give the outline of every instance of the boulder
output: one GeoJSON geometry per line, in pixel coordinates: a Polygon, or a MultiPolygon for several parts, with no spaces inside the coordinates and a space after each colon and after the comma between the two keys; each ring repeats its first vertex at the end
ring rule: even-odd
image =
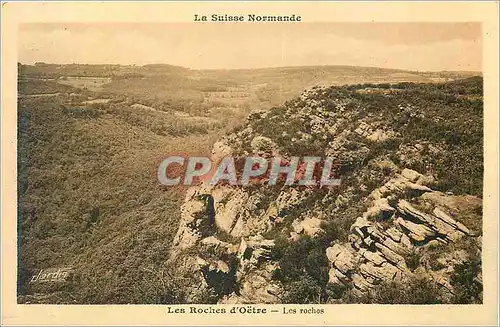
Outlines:
{"type": "Polygon", "coordinates": [[[349,252],[341,252],[337,257],[334,263],[335,267],[344,274],[354,269],[355,268],[353,255],[349,252]]]}
{"type": "Polygon", "coordinates": [[[427,238],[435,236],[436,232],[432,230],[426,226],[422,224],[417,224],[410,221],[405,220],[401,217],[397,217],[396,221],[400,226],[408,231],[408,236],[415,241],[420,242],[424,242],[427,238]]]}
{"type": "Polygon", "coordinates": [[[383,245],[392,251],[399,254],[407,254],[408,252],[408,250],[404,247],[390,238],[386,238],[382,243],[383,245]]]}
{"type": "Polygon", "coordinates": [[[379,266],[383,264],[383,263],[387,261],[379,252],[364,251],[362,255],[365,258],[369,261],[375,265],[379,266]]]}
{"type": "Polygon", "coordinates": [[[280,288],[274,282],[270,280],[270,276],[266,276],[262,275],[259,271],[254,271],[254,272],[247,274],[244,278],[240,283],[241,286],[239,292],[241,296],[249,300],[250,303],[275,303],[278,299],[276,295],[280,293],[280,288]]]}
{"type": "Polygon", "coordinates": [[[294,220],[292,224],[292,228],[293,228],[295,233],[299,234],[303,232],[305,234],[309,236],[314,237],[322,233],[323,229],[320,227],[323,221],[317,218],[307,218],[299,222],[298,220],[294,220]]]}
{"type": "Polygon", "coordinates": [[[457,228],[457,222],[447,214],[443,210],[438,207],[436,207],[433,211],[433,213],[436,217],[440,219],[444,222],[455,228],[457,228]]]}
{"type": "Polygon", "coordinates": [[[375,240],[381,241],[381,240],[385,239],[385,235],[381,232],[374,226],[373,225],[368,227],[367,228],[367,232],[370,237],[375,240]]]}
{"type": "Polygon", "coordinates": [[[420,195],[427,192],[432,192],[432,189],[424,185],[417,184],[415,183],[408,182],[404,184],[405,188],[414,192],[416,192],[420,195]]]}
{"type": "Polygon", "coordinates": [[[200,269],[205,269],[209,271],[213,271],[222,273],[226,274],[229,273],[230,269],[227,263],[221,260],[206,259],[200,258],[202,257],[197,257],[196,259],[197,265],[198,265],[200,269]]]}
{"type": "Polygon", "coordinates": [[[271,239],[266,239],[261,235],[250,236],[247,242],[249,247],[256,248],[258,247],[270,249],[274,247],[275,245],[275,241],[271,239]]]}
{"type": "Polygon", "coordinates": [[[407,249],[413,249],[413,245],[410,238],[405,234],[403,233],[401,237],[401,239],[400,244],[406,248],[407,249]]]}
{"type": "Polygon", "coordinates": [[[337,269],[333,268],[335,269],[334,273],[339,280],[343,283],[346,283],[350,281],[350,278],[349,278],[344,274],[337,269]]]}
{"type": "Polygon", "coordinates": [[[364,219],[365,218],[369,218],[382,216],[386,216],[391,214],[396,211],[395,210],[392,206],[389,205],[387,198],[381,198],[379,199],[374,201],[373,205],[363,214],[364,219]]]}
{"type": "MultiPolygon", "coordinates": [[[[373,224],[369,221],[368,221],[366,217],[358,217],[353,225],[352,224],[350,230],[352,231],[356,229],[357,228],[361,229],[367,227],[371,226],[373,224]]],[[[363,237],[363,233],[359,236],[363,237]]]]}
{"type": "Polygon", "coordinates": [[[333,263],[336,259],[339,254],[344,251],[344,247],[338,244],[333,245],[333,246],[326,249],[326,255],[329,261],[333,263]]]}
{"type": "Polygon", "coordinates": [[[400,269],[402,270],[406,270],[406,263],[403,257],[381,244],[377,243],[376,246],[384,258],[388,261],[392,263],[400,269]]]}
{"type": "Polygon", "coordinates": [[[374,142],[381,142],[385,141],[390,138],[393,134],[392,130],[387,132],[381,129],[377,129],[366,138],[374,142]]]}
{"type": "Polygon", "coordinates": [[[352,232],[356,233],[352,235],[355,235],[361,239],[361,240],[365,238],[366,237],[364,232],[363,232],[361,228],[356,226],[355,228],[354,226],[354,230],[351,226],[351,234],[352,232]]]}
{"type": "Polygon", "coordinates": [[[241,238],[240,247],[239,245],[238,252],[238,256],[242,257],[246,251],[248,247],[248,245],[244,238],[241,238]]]}
{"type": "Polygon", "coordinates": [[[396,193],[402,193],[405,189],[405,183],[407,183],[407,180],[401,177],[401,175],[396,175],[396,177],[391,179],[385,184],[381,187],[380,186],[379,191],[382,197],[385,197],[391,194],[396,193]]]}
{"type": "Polygon", "coordinates": [[[363,239],[363,243],[368,247],[370,247],[376,242],[369,236],[363,239]]]}
{"type": "Polygon", "coordinates": [[[446,235],[445,240],[450,238],[450,237],[454,232],[456,227],[458,229],[458,225],[459,223],[452,220],[450,216],[446,217],[445,213],[438,209],[433,212],[435,216],[427,214],[416,209],[412,206],[405,200],[400,200],[398,204],[398,210],[405,214],[409,215],[416,220],[420,221],[428,227],[432,229],[437,233],[442,235],[446,235]]]}
{"type": "Polygon", "coordinates": [[[470,231],[466,226],[461,223],[457,221],[456,221],[447,214],[441,209],[437,207],[436,207],[433,212],[434,215],[442,221],[453,227],[458,230],[467,235],[471,235],[470,231]]]}
{"type": "Polygon", "coordinates": [[[464,225],[462,223],[458,222],[457,223],[457,229],[464,233],[464,234],[468,235],[472,235],[471,231],[464,225]]]}
{"type": "Polygon", "coordinates": [[[221,260],[217,260],[216,263],[216,270],[227,274],[228,272],[229,274],[230,269],[227,263],[221,260]]]}
{"type": "Polygon", "coordinates": [[[393,280],[397,278],[398,276],[401,277],[402,275],[401,271],[397,267],[393,265],[388,262],[385,262],[380,268],[379,272],[382,276],[380,277],[385,280],[393,280]]]}
{"type": "Polygon", "coordinates": [[[390,238],[396,242],[400,242],[402,237],[403,233],[396,228],[394,227],[388,228],[385,232],[390,238]]]}
{"type": "Polygon", "coordinates": [[[203,239],[200,242],[204,249],[206,250],[210,249],[214,251],[222,251],[228,253],[232,253],[236,251],[238,245],[236,245],[236,247],[229,243],[221,241],[215,237],[214,236],[210,236],[203,239]]]}
{"type": "Polygon", "coordinates": [[[419,173],[413,170],[406,168],[401,172],[401,175],[407,179],[412,182],[416,182],[422,175],[419,173]]]}
{"type": "MultiPolygon", "coordinates": [[[[186,249],[194,246],[201,237],[201,235],[196,231],[186,226],[180,226],[178,231],[174,239],[173,244],[180,250],[186,249]]],[[[176,250],[172,253],[177,252],[176,250]]]]}
{"type": "Polygon", "coordinates": [[[237,253],[240,260],[247,259],[250,265],[256,265],[261,262],[270,260],[271,256],[271,252],[274,246],[274,240],[264,239],[261,235],[257,235],[251,237],[246,240],[242,239],[237,253]]]}
{"type": "Polygon", "coordinates": [[[354,269],[355,267],[355,257],[353,253],[353,249],[349,248],[336,244],[331,247],[326,249],[326,253],[327,257],[338,270],[344,274],[354,269]]]}
{"type": "Polygon", "coordinates": [[[422,212],[415,208],[408,202],[405,200],[401,199],[398,203],[397,208],[402,214],[410,216],[412,218],[420,223],[431,225],[433,224],[434,220],[431,216],[427,214],[422,212]]]}
{"type": "Polygon", "coordinates": [[[363,292],[365,292],[372,288],[374,286],[368,282],[361,274],[356,274],[358,273],[354,274],[352,279],[354,286],[358,289],[363,292]]]}
{"type": "Polygon", "coordinates": [[[336,270],[335,268],[331,268],[329,271],[329,280],[328,282],[332,284],[336,284],[339,285],[339,284],[343,284],[340,280],[336,274],[336,270]]]}
{"type": "Polygon", "coordinates": [[[194,198],[190,199],[186,202],[185,202],[181,208],[181,221],[185,222],[187,224],[194,221],[200,214],[203,215],[206,211],[206,205],[204,201],[200,200],[195,196],[194,198]]]}
{"type": "Polygon", "coordinates": [[[366,277],[370,276],[378,280],[386,281],[390,281],[394,279],[399,270],[394,266],[388,263],[381,266],[376,266],[369,262],[364,264],[360,265],[359,269],[361,274],[366,277]]]}
{"type": "Polygon", "coordinates": [[[434,177],[432,176],[420,176],[416,182],[416,184],[421,185],[428,186],[432,186],[436,181],[434,177]]]}
{"type": "Polygon", "coordinates": [[[201,243],[204,245],[216,247],[229,247],[232,245],[229,243],[221,241],[215,237],[213,236],[209,236],[211,237],[207,237],[201,240],[201,243]]]}
{"type": "Polygon", "coordinates": [[[236,225],[245,205],[248,201],[248,194],[242,190],[235,190],[228,187],[220,187],[212,194],[217,207],[215,211],[215,224],[221,229],[233,236],[238,237],[242,236],[242,227],[238,230],[233,230],[236,225]],[[221,191],[227,188],[227,192],[221,191]]]}

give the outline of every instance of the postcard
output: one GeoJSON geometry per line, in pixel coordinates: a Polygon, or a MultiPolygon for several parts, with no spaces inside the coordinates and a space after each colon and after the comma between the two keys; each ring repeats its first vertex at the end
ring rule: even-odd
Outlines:
{"type": "Polygon", "coordinates": [[[6,325],[266,325],[497,325],[498,293],[498,2],[256,2],[2,2],[2,323],[6,325]]]}

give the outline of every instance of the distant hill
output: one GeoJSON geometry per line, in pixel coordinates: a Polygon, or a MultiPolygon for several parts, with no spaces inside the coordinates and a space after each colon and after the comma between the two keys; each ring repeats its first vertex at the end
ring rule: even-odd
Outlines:
{"type": "Polygon", "coordinates": [[[314,86],[347,85],[365,83],[396,83],[403,82],[426,83],[443,82],[480,75],[474,72],[421,72],[371,67],[341,66],[324,66],[284,67],[253,69],[219,70],[197,70],[163,64],[154,64],[141,66],[68,64],[64,65],[39,63],[35,65],[18,65],[19,80],[34,79],[53,79],[59,84],[69,84],[79,87],[86,86],[95,91],[101,91],[109,95],[120,95],[133,96],[154,107],[167,107],[196,114],[205,113],[212,107],[232,107],[248,109],[253,108],[268,109],[300,95],[303,90],[314,86]],[[96,77],[95,84],[84,84],[69,80],[72,77],[96,77]]]}
{"type": "Polygon", "coordinates": [[[186,68],[177,66],[162,64],[155,64],[142,66],[128,65],[93,64],[59,64],[37,63],[34,65],[28,65],[18,64],[18,74],[26,76],[35,76],[49,78],[56,78],[66,76],[108,77],[135,74],[154,74],[159,75],[184,73],[190,70],[186,68]]]}

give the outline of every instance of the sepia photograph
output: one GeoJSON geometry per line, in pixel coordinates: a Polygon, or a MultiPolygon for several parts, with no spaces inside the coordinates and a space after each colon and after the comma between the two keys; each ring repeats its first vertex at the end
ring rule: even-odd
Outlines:
{"type": "Polygon", "coordinates": [[[161,305],[165,321],[172,325],[173,315],[216,315],[220,314],[320,316],[335,306],[350,304],[439,307],[447,305],[483,306],[487,285],[496,286],[496,280],[485,280],[484,251],[497,251],[496,244],[483,241],[486,217],[485,183],[498,183],[485,179],[486,151],[486,131],[484,25],[477,21],[313,21],[300,11],[234,12],[207,7],[189,9],[184,21],[21,21],[16,28],[16,105],[13,141],[15,173],[15,258],[15,303],[24,307],[99,305],[161,305]]]}

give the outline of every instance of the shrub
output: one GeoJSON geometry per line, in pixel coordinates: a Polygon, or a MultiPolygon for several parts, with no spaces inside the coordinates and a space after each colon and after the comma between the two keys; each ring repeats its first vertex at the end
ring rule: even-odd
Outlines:
{"type": "Polygon", "coordinates": [[[482,304],[482,296],[483,286],[481,281],[478,276],[481,271],[481,263],[479,259],[476,258],[454,266],[454,272],[451,277],[451,284],[454,288],[455,292],[453,300],[454,303],[463,304],[482,304]]]}
{"type": "Polygon", "coordinates": [[[420,254],[415,251],[410,252],[405,258],[405,261],[408,268],[412,271],[419,267],[421,258],[420,254]]]}
{"type": "Polygon", "coordinates": [[[302,303],[321,303],[322,293],[322,289],[312,277],[307,275],[303,275],[297,280],[292,282],[285,287],[285,294],[282,300],[285,303],[301,304],[302,303]]]}
{"type": "Polygon", "coordinates": [[[365,303],[388,304],[437,304],[441,302],[438,296],[438,292],[439,286],[434,282],[425,278],[414,277],[406,281],[384,283],[379,285],[372,291],[360,299],[360,302],[365,303]]]}
{"type": "Polygon", "coordinates": [[[318,238],[313,238],[303,235],[297,242],[291,242],[283,238],[277,239],[275,247],[272,254],[273,258],[278,259],[280,270],[276,273],[274,277],[282,282],[285,290],[285,298],[282,300],[288,303],[316,303],[319,301],[325,301],[328,297],[327,290],[328,276],[330,265],[325,252],[330,243],[326,235],[318,238]]]}

